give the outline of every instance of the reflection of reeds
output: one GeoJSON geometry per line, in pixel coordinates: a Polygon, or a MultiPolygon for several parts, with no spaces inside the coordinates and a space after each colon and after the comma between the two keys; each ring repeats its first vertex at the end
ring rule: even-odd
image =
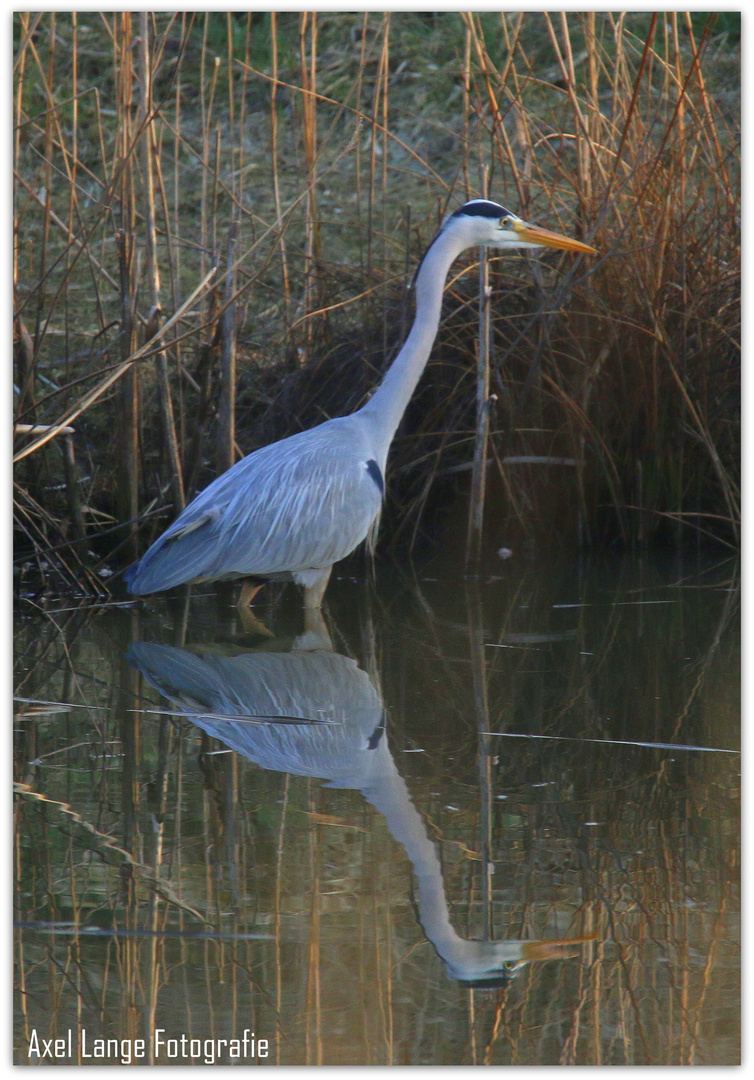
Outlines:
{"type": "MultiPolygon", "coordinates": [[[[228,1016],[270,1038],[274,1058],[283,1064],[472,1062],[504,1063],[676,1064],[732,1062],[736,1053],[738,893],[737,761],[728,755],[665,753],[575,742],[536,744],[478,735],[477,719],[489,730],[588,737],[638,735],[715,746],[734,739],[735,706],[723,696],[735,664],[736,593],[707,590],[703,607],[676,597],[699,582],[674,587],[675,603],[641,607],[639,601],[668,597],[646,565],[608,594],[598,568],[585,568],[582,588],[531,571],[510,586],[499,583],[456,607],[444,582],[415,603],[404,593],[398,619],[382,614],[362,651],[379,656],[393,754],[439,851],[454,924],[477,937],[597,936],[568,961],[527,968],[503,991],[467,993],[447,979],[415,920],[408,861],[361,795],[256,768],[192,726],[138,709],[138,683],[121,661],[123,643],[154,628],[170,637],[161,616],[148,628],[141,613],[119,623],[105,612],[65,612],[19,623],[17,646],[19,696],[61,706],[20,704],[16,720],[15,899],[16,929],[17,1055],[33,1026],[46,1037],[77,1023],[109,1037],[144,1037],[148,1022],[203,1038],[226,1035],[228,1016]],[[485,857],[495,866],[485,896],[485,857]],[[564,594],[582,608],[556,609],[564,594]]],[[[360,616],[351,605],[341,613],[343,638],[359,642],[360,616]]],[[[209,602],[195,628],[219,640],[209,602]]]]}
{"type": "MultiPolygon", "coordinates": [[[[142,546],[140,514],[169,501],[175,509],[234,455],[233,414],[242,451],[358,405],[394,349],[404,301],[392,285],[404,275],[406,205],[410,206],[413,255],[428,241],[444,209],[475,193],[480,168],[490,168],[490,194],[527,216],[588,237],[602,253],[597,264],[563,259],[554,278],[540,265],[492,262],[494,360],[490,374],[494,408],[475,410],[470,376],[476,275],[456,269],[439,348],[394,450],[387,520],[399,542],[417,536],[422,518],[466,480],[477,425],[491,424],[486,513],[491,528],[549,532],[555,522],[562,539],[680,540],[689,526],[736,544],[738,515],[738,300],[739,292],[737,55],[715,23],[672,11],[666,16],[590,14],[419,15],[141,15],[138,27],[123,13],[98,17],[52,13],[16,15],[14,225],[16,420],[63,426],[74,415],[87,535],[94,540],[104,513],[128,522],[116,542],[142,546]],[[182,316],[159,332],[159,307],[182,316]],[[224,446],[219,463],[210,454],[215,426],[224,446]],[[152,343],[145,355],[136,354],[140,326],[152,343]],[[350,33],[354,50],[334,46],[350,33]]],[[[27,542],[43,552],[71,533],[67,509],[53,492],[62,465],[36,442],[18,476],[29,497],[45,508],[27,542]]],[[[103,556],[116,546],[103,536],[103,556]]]]}

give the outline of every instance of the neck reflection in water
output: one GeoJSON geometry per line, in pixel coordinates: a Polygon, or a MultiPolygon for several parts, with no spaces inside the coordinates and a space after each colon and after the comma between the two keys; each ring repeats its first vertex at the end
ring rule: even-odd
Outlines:
{"type": "MultiPolygon", "coordinates": [[[[424,930],[452,978],[474,987],[500,986],[517,969],[530,961],[566,958],[575,955],[575,946],[589,938],[489,941],[464,939],[452,927],[438,854],[400,776],[388,746],[383,700],[367,674],[351,659],[323,647],[276,652],[268,650],[223,656],[206,650],[199,654],[167,645],[139,642],[128,648],[128,661],[184,715],[208,734],[264,769],[327,780],[331,787],[359,790],[384,818],[393,836],[404,848],[416,874],[419,917],[424,930]]],[[[310,634],[298,644],[312,644],[310,634]]]]}

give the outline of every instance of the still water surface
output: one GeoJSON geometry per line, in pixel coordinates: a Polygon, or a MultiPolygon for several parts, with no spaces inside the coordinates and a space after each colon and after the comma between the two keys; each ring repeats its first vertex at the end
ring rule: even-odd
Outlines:
{"type": "Polygon", "coordinates": [[[505,569],[475,584],[439,567],[380,572],[373,584],[343,576],[329,588],[323,618],[306,626],[296,592],[270,587],[244,625],[232,589],[201,587],[190,595],[92,607],[58,597],[19,600],[15,631],[15,1063],[143,1063],[376,1064],[733,1064],[740,1060],[739,900],[740,768],[738,593],[734,566],[603,560],[505,569]]]}

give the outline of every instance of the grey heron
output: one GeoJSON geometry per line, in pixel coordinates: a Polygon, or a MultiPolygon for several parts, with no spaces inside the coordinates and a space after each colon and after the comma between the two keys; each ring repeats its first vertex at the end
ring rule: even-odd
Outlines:
{"type": "Polygon", "coordinates": [[[254,451],[223,473],[195,498],[124,577],[132,594],[159,592],[181,584],[241,578],[291,580],[304,587],[305,609],[319,609],[334,564],[348,555],[365,539],[374,544],[383,497],[386,461],[393,437],[427,361],[438,330],[445,281],[452,263],[467,248],[482,246],[500,249],[533,249],[545,247],[595,254],[595,249],[577,240],[529,224],[497,203],[476,198],[450,214],[425,254],[415,278],[416,311],[411,331],[376,391],[362,408],[254,451]]]}

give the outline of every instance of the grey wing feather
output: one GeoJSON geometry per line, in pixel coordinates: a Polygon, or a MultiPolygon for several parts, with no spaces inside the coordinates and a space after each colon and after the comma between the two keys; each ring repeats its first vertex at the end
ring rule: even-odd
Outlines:
{"type": "Polygon", "coordinates": [[[152,685],[209,734],[266,768],[308,776],[323,776],[342,786],[360,787],[372,775],[376,764],[375,743],[386,745],[379,737],[384,717],[383,703],[366,673],[347,657],[329,652],[248,653],[229,656],[194,655],[170,646],[139,642],[130,645],[126,657],[152,685]],[[275,719],[296,718],[331,722],[313,725],[274,723],[275,719]],[[274,722],[249,724],[244,717],[274,722]]]}
{"type": "Polygon", "coordinates": [[[366,537],[379,515],[382,495],[365,462],[370,456],[363,430],[352,416],[332,421],[252,453],[212,483],[185,510],[131,570],[127,578],[130,590],[139,594],[160,591],[188,581],[248,575],[267,576],[328,567],[351,552],[366,537]]]}

